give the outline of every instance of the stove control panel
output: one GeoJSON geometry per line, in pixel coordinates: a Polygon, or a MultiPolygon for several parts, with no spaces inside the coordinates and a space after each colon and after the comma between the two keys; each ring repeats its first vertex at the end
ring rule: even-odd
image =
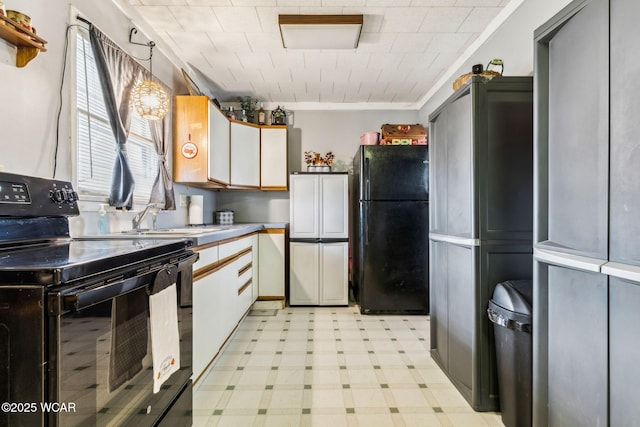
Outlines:
{"type": "Polygon", "coordinates": [[[0,203],[24,203],[31,204],[31,199],[26,184],[22,183],[17,183],[2,181],[0,184],[0,203]]]}
{"type": "Polygon", "coordinates": [[[79,215],[78,196],[69,182],[0,172],[0,217],[35,217],[58,216],[72,216],[79,215]]]}

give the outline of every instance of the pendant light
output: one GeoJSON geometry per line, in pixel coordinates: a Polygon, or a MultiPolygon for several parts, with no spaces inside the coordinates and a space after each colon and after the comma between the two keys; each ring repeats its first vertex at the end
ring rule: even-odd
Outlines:
{"type": "Polygon", "coordinates": [[[130,32],[129,39],[130,43],[149,47],[150,52],[149,57],[150,67],[149,65],[150,80],[144,80],[137,84],[132,91],[131,96],[131,100],[136,110],[142,118],[149,120],[161,120],[167,114],[169,107],[169,95],[162,85],[151,80],[153,78],[152,63],[153,48],[156,46],[152,40],[145,44],[131,41],[133,35],[138,31],[133,27],[130,32]]]}

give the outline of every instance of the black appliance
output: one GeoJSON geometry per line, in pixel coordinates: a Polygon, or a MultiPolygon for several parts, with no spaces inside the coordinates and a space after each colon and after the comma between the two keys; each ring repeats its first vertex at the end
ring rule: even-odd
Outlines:
{"type": "Polygon", "coordinates": [[[428,147],[424,145],[372,146],[360,146],[354,158],[353,178],[351,239],[352,243],[352,280],[354,295],[363,314],[429,314],[428,279],[429,173],[428,147]]]}
{"type": "Polygon", "coordinates": [[[68,182],[0,173],[0,382],[0,426],[190,426],[192,422],[192,340],[191,307],[182,307],[179,298],[182,288],[192,286],[192,265],[198,257],[188,247],[190,243],[179,240],[86,240],[70,238],[68,217],[78,215],[77,194],[68,182]],[[162,275],[175,276],[180,344],[180,369],[168,378],[157,393],[153,393],[153,372],[149,326],[149,294],[154,293],[162,275]]]}

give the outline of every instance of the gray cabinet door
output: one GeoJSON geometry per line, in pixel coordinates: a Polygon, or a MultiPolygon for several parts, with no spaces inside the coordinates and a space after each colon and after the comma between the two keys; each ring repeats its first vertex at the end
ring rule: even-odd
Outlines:
{"type": "Polygon", "coordinates": [[[430,272],[431,320],[431,350],[433,357],[468,401],[472,401],[474,364],[473,359],[474,354],[475,308],[476,279],[474,259],[477,253],[477,247],[466,247],[445,242],[431,241],[430,246],[431,267],[430,272]]]}
{"type": "Polygon", "coordinates": [[[432,356],[445,372],[448,372],[449,366],[448,360],[449,356],[448,335],[448,273],[447,244],[442,242],[430,241],[429,248],[429,274],[430,314],[430,347],[432,356]]]}
{"type": "Polygon", "coordinates": [[[477,255],[478,247],[461,246],[449,243],[444,243],[445,247],[447,272],[446,293],[447,291],[448,355],[449,376],[462,394],[473,406],[474,368],[474,357],[476,350],[474,345],[476,309],[474,304],[478,278],[475,259],[477,255]]]}
{"type": "Polygon", "coordinates": [[[607,426],[608,364],[608,304],[607,275],[588,272],[557,266],[548,266],[548,425],[556,427],[577,426],[607,426]]]}
{"type": "Polygon", "coordinates": [[[429,231],[434,233],[447,235],[447,176],[447,131],[448,111],[444,108],[438,116],[430,121],[429,128],[429,178],[430,222],[429,231]]]}
{"type": "Polygon", "coordinates": [[[640,407],[638,403],[638,384],[640,384],[640,368],[638,362],[640,358],[640,331],[637,327],[640,323],[640,283],[610,277],[610,358],[609,362],[610,376],[610,426],[635,426],[640,418],[640,407]]]}
{"type": "Polygon", "coordinates": [[[434,205],[432,212],[434,216],[431,226],[431,230],[436,233],[468,238],[477,238],[472,222],[473,214],[472,198],[473,192],[473,183],[472,179],[475,174],[475,168],[473,162],[472,110],[471,97],[469,90],[463,95],[447,104],[436,118],[431,121],[430,161],[431,175],[431,200],[434,205]]]}
{"type": "Polygon", "coordinates": [[[548,142],[548,241],[561,250],[603,259],[607,259],[608,221],[608,101],[608,0],[593,0],[567,21],[549,41],[548,142]]]}
{"type": "Polygon", "coordinates": [[[491,85],[480,85],[482,96],[476,114],[482,118],[476,121],[485,125],[479,125],[478,163],[478,198],[479,238],[483,240],[514,239],[531,239],[533,224],[533,105],[532,80],[523,78],[522,82],[497,86],[493,90],[491,85]]]}
{"type": "Polygon", "coordinates": [[[640,3],[636,0],[611,0],[611,21],[616,25],[611,25],[610,32],[611,41],[610,46],[611,70],[610,80],[611,104],[610,154],[611,158],[610,185],[610,260],[636,265],[640,265],[640,220],[640,99],[638,95],[640,91],[640,60],[637,43],[640,38],[640,27],[637,19],[640,15],[640,3]]]}

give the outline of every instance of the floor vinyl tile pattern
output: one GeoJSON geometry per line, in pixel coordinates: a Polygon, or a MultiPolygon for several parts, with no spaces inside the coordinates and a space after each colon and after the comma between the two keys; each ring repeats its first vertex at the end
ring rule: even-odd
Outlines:
{"type": "Polygon", "coordinates": [[[429,355],[429,316],[381,316],[361,315],[356,307],[287,307],[273,316],[247,316],[207,374],[196,384],[194,392],[194,427],[220,427],[227,426],[250,427],[322,426],[339,427],[419,427],[439,426],[454,427],[503,427],[499,414],[474,412],[429,355]]]}

